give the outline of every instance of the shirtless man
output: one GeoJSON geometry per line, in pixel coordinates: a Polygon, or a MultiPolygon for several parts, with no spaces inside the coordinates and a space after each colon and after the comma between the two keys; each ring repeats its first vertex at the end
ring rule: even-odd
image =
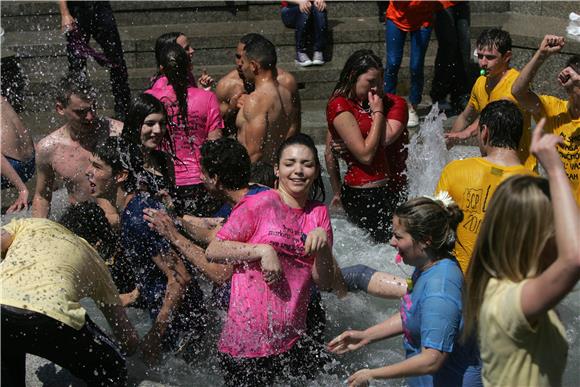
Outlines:
{"type": "Polygon", "coordinates": [[[38,142],[36,160],[37,180],[32,209],[32,217],[45,217],[49,215],[54,186],[57,178],[62,179],[67,190],[70,202],[81,202],[91,199],[89,184],[85,176],[85,172],[89,164],[89,157],[97,145],[111,135],[119,135],[124,123],[110,119],[98,117],[95,110],[94,91],[84,76],[69,75],[61,80],[56,101],[56,112],[66,119],[66,123],[61,127],[38,142]]]}
{"type": "Polygon", "coordinates": [[[274,165],[278,148],[285,139],[299,131],[295,126],[296,109],[292,101],[292,94],[287,88],[279,84],[276,78],[276,63],[277,59],[275,47],[270,41],[259,35],[255,35],[245,46],[240,59],[240,66],[244,79],[255,85],[255,90],[251,93],[238,100],[239,111],[236,117],[236,124],[238,141],[244,145],[248,152],[252,163],[259,161],[274,165]]]}
{"type": "Polygon", "coordinates": [[[7,210],[8,213],[22,210],[28,206],[29,192],[25,183],[33,176],[35,169],[34,144],[28,130],[24,125],[6,98],[1,97],[1,115],[0,119],[1,147],[1,189],[13,187],[18,190],[18,196],[14,203],[7,210]]]}
{"type": "MultiPolygon", "coordinates": [[[[245,97],[254,91],[255,85],[245,78],[241,69],[241,58],[246,44],[254,38],[264,38],[260,35],[255,33],[250,33],[243,36],[237,45],[235,57],[236,68],[231,71],[220,80],[216,88],[216,94],[220,103],[220,111],[225,124],[224,134],[228,136],[237,134],[238,130],[235,124],[236,117],[245,97]]],[[[292,118],[295,130],[294,134],[299,132],[301,128],[301,108],[297,82],[292,74],[276,66],[276,78],[278,83],[288,89],[292,96],[292,102],[294,106],[294,114],[292,118]]]]}

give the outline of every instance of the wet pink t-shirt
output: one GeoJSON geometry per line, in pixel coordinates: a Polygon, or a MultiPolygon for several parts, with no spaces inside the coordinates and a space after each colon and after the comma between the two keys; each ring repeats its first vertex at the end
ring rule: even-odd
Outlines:
{"type": "Polygon", "coordinates": [[[326,230],[330,246],[332,246],[332,231],[327,207],[322,203],[315,201],[308,201],[304,209],[294,209],[284,203],[276,190],[268,190],[242,199],[232,212],[229,218],[217,235],[218,239],[257,244],[269,244],[276,250],[283,269],[283,277],[273,285],[266,285],[262,275],[260,261],[246,262],[235,266],[231,284],[231,293],[227,319],[224,325],[218,347],[219,351],[235,357],[251,358],[272,356],[286,352],[291,348],[305,331],[307,310],[310,298],[310,289],[312,285],[312,267],[314,263],[314,257],[304,255],[304,242],[308,233],[317,227],[321,227],[326,230]]]}
{"type": "Polygon", "coordinates": [[[169,85],[166,77],[162,75],[146,93],[151,94],[162,102],[167,110],[168,120],[173,124],[169,130],[175,147],[176,157],[174,167],[177,187],[202,183],[200,176],[201,171],[200,162],[200,150],[202,145],[207,139],[209,133],[224,126],[220,113],[219,104],[216,96],[211,92],[192,86],[188,87],[187,103],[188,107],[188,134],[184,128],[178,126],[179,107],[173,87],[169,85]]]}

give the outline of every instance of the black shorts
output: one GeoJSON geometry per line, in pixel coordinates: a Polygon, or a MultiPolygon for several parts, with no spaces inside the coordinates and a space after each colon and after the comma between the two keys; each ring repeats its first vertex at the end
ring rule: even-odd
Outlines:
{"type": "Polygon", "coordinates": [[[125,386],[127,382],[127,371],[125,359],[114,342],[96,326],[86,314],[85,319],[85,324],[80,330],[76,330],[71,327],[43,314],[2,305],[1,310],[1,382],[2,386],[25,387],[26,357],[27,353],[36,355],[51,361],[68,370],[74,375],[86,382],[88,386],[125,386]]]}
{"type": "Polygon", "coordinates": [[[387,186],[368,188],[357,188],[343,185],[341,193],[341,200],[349,221],[368,231],[374,240],[381,243],[388,243],[392,234],[392,216],[395,209],[404,200],[404,193],[396,191],[387,186]]]}

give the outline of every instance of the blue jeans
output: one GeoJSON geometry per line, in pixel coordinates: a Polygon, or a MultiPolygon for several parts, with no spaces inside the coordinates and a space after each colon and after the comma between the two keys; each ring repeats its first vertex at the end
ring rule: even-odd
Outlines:
{"type": "Polygon", "coordinates": [[[295,29],[295,42],[297,52],[305,52],[304,44],[306,35],[310,24],[313,24],[313,47],[314,51],[325,51],[327,40],[327,14],[326,10],[322,12],[318,11],[314,5],[311,6],[310,14],[301,13],[298,5],[290,5],[282,8],[281,13],[282,21],[286,27],[295,29]]]}
{"type": "MultiPolygon", "coordinates": [[[[418,105],[421,101],[424,83],[424,61],[431,34],[432,28],[423,28],[410,32],[411,42],[410,64],[411,82],[411,88],[409,98],[410,104],[418,105]]],[[[392,21],[387,19],[385,26],[386,58],[386,62],[384,90],[387,93],[396,94],[396,89],[399,69],[402,61],[404,44],[407,32],[399,29],[392,21]]]]}

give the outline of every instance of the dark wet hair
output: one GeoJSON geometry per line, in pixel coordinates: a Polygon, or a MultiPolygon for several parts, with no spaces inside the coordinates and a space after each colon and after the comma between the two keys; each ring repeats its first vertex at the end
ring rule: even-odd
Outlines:
{"type": "Polygon", "coordinates": [[[240,38],[239,42],[244,44],[245,45],[249,43],[251,41],[257,38],[262,38],[262,35],[261,35],[257,33],[249,33],[247,34],[246,34],[240,38]]]}
{"type": "Polygon", "coordinates": [[[244,51],[248,59],[257,61],[263,69],[270,70],[275,70],[277,63],[277,55],[275,47],[273,43],[263,36],[255,33],[245,44],[244,51]]]}
{"type": "Polygon", "coordinates": [[[162,48],[160,55],[160,65],[163,66],[163,73],[167,78],[169,83],[173,88],[177,99],[179,110],[176,121],[177,125],[183,127],[188,136],[188,106],[187,99],[189,82],[188,77],[190,62],[189,57],[184,49],[178,43],[168,43],[162,48]]]}
{"type": "Polygon", "coordinates": [[[107,259],[111,257],[115,250],[116,244],[116,236],[102,209],[94,202],[87,201],[73,204],[67,207],[64,212],[59,218],[58,222],[65,227],[91,244],[99,253],[103,259],[107,259]]]}
{"type": "Polygon", "coordinates": [[[276,163],[279,165],[283,151],[287,148],[294,145],[303,145],[310,149],[313,154],[315,162],[319,172],[311,189],[310,196],[311,200],[318,200],[324,202],[325,198],[325,189],[321,171],[322,171],[317,149],[313,140],[309,135],[303,133],[299,133],[292,136],[285,140],[279,147],[276,158],[276,163]]]}
{"type": "Polygon", "coordinates": [[[217,176],[221,185],[226,189],[235,190],[247,187],[249,183],[250,175],[250,159],[246,149],[237,140],[229,138],[222,138],[214,141],[206,141],[201,148],[201,164],[204,173],[211,177],[217,176]]]}
{"type": "Polygon", "coordinates": [[[482,125],[486,125],[489,133],[489,145],[500,148],[519,149],[519,145],[523,131],[523,116],[520,110],[513,102],[505,100],[500,100],[489,103],[482,111],[479,120],[479,127],[481,131],[482,125]]]}
{"type": "Polygon", "coordinates": [[[250,180],[251,182],[270,187],[270,188],[274,188],[276,179],[273,166],[269,164],[262,161],[257,161],[251,165],[251,169],[250,180]]]}
{"type": "Polygon", "coordinates": [[[348,98],[352,98],[354,95],[356,82],[359,76],[371,69],[377,69],[382,71],[383,67],[381,59],[371,50],[366,49],[362,49],[354,52],[347,60],[342,70],[332,95],[335,96],[342,96],[348,98]]]}
{"type": "Polygon", "coordinates": [[[502,55],[507,52],[512,50],[512,41],[509,32],[501,29],[495,28],[484,30],[479,36],[476,42],[476,47],[479,49],[497,49],[502,55]]]}
{"type": "Polygon", "coordinates": [[[432,241],[428,249],[433,253],[436,259],[440,259],[452,256],[457,238],[457,227],[464,217],[463,212],[455,202],[447,206],[442,201],[433,199],[426,197],[419,197],[410,200],[402,204],[395,210],[394,215],[398,217],[401,224],[404,228],[406,232],[410,234],[414,241],[421,242],[432,241]]]}
{"type": "Polygon", "coordinates": [[[95,155],[105,163],[111,167],[113,175],[116,175],[122,171],[128,171],[128,177],[124,185],[125,192],[132,192],[136,190],[138,185],[139,176],[144,173],[143,168],[143,161],[142,154],[138,145],[133,143],[129,143],[119,137],[108,137],[103,143],[96,147],[93,153],[95,155]]]}
{"type": "Polygon", "coordinates": [[[573,55],[567,60],[565,68],[566,67],[571,67],[576,73],[580,74],[580,55],[573,55]]]}
{"type": "Polygon", "coordinates": [[[154,50],[157,67],[161,64],[161,53],[164,47],[168,44],[172,43],[176,43],[178,37],[185,34],[178,32],[169,32],[161,35],[156,39],[154,50]]]}
{"type": "Polygon", "coordinates": [[[70,72],[65,77],[61,78],[55,89],[55,100],[64,107],[69,106],[70,98],[73,94],[86,101],[94,101],[96,97],[96,92],[89,80],[85,72],[78,71],[80,72],[70,72]]]}
{"type": "MultiPolygon", "coordinates": [[[[121,136],[127,143],[132,143],[141,146],[141,129],[147,116],[157,113],[162,114],[167,125],[167,114],[164,105],[156,98],[152,95],[146,93],[142,93],[135,98],[132,103],[126,118],[121,136]]],[[[170,126],[167,126],[164,137],[162,140],[162,147],[165,149],[169,148],[172,154],[175,154],[173,144],[171,139],[170,126]]]]}

